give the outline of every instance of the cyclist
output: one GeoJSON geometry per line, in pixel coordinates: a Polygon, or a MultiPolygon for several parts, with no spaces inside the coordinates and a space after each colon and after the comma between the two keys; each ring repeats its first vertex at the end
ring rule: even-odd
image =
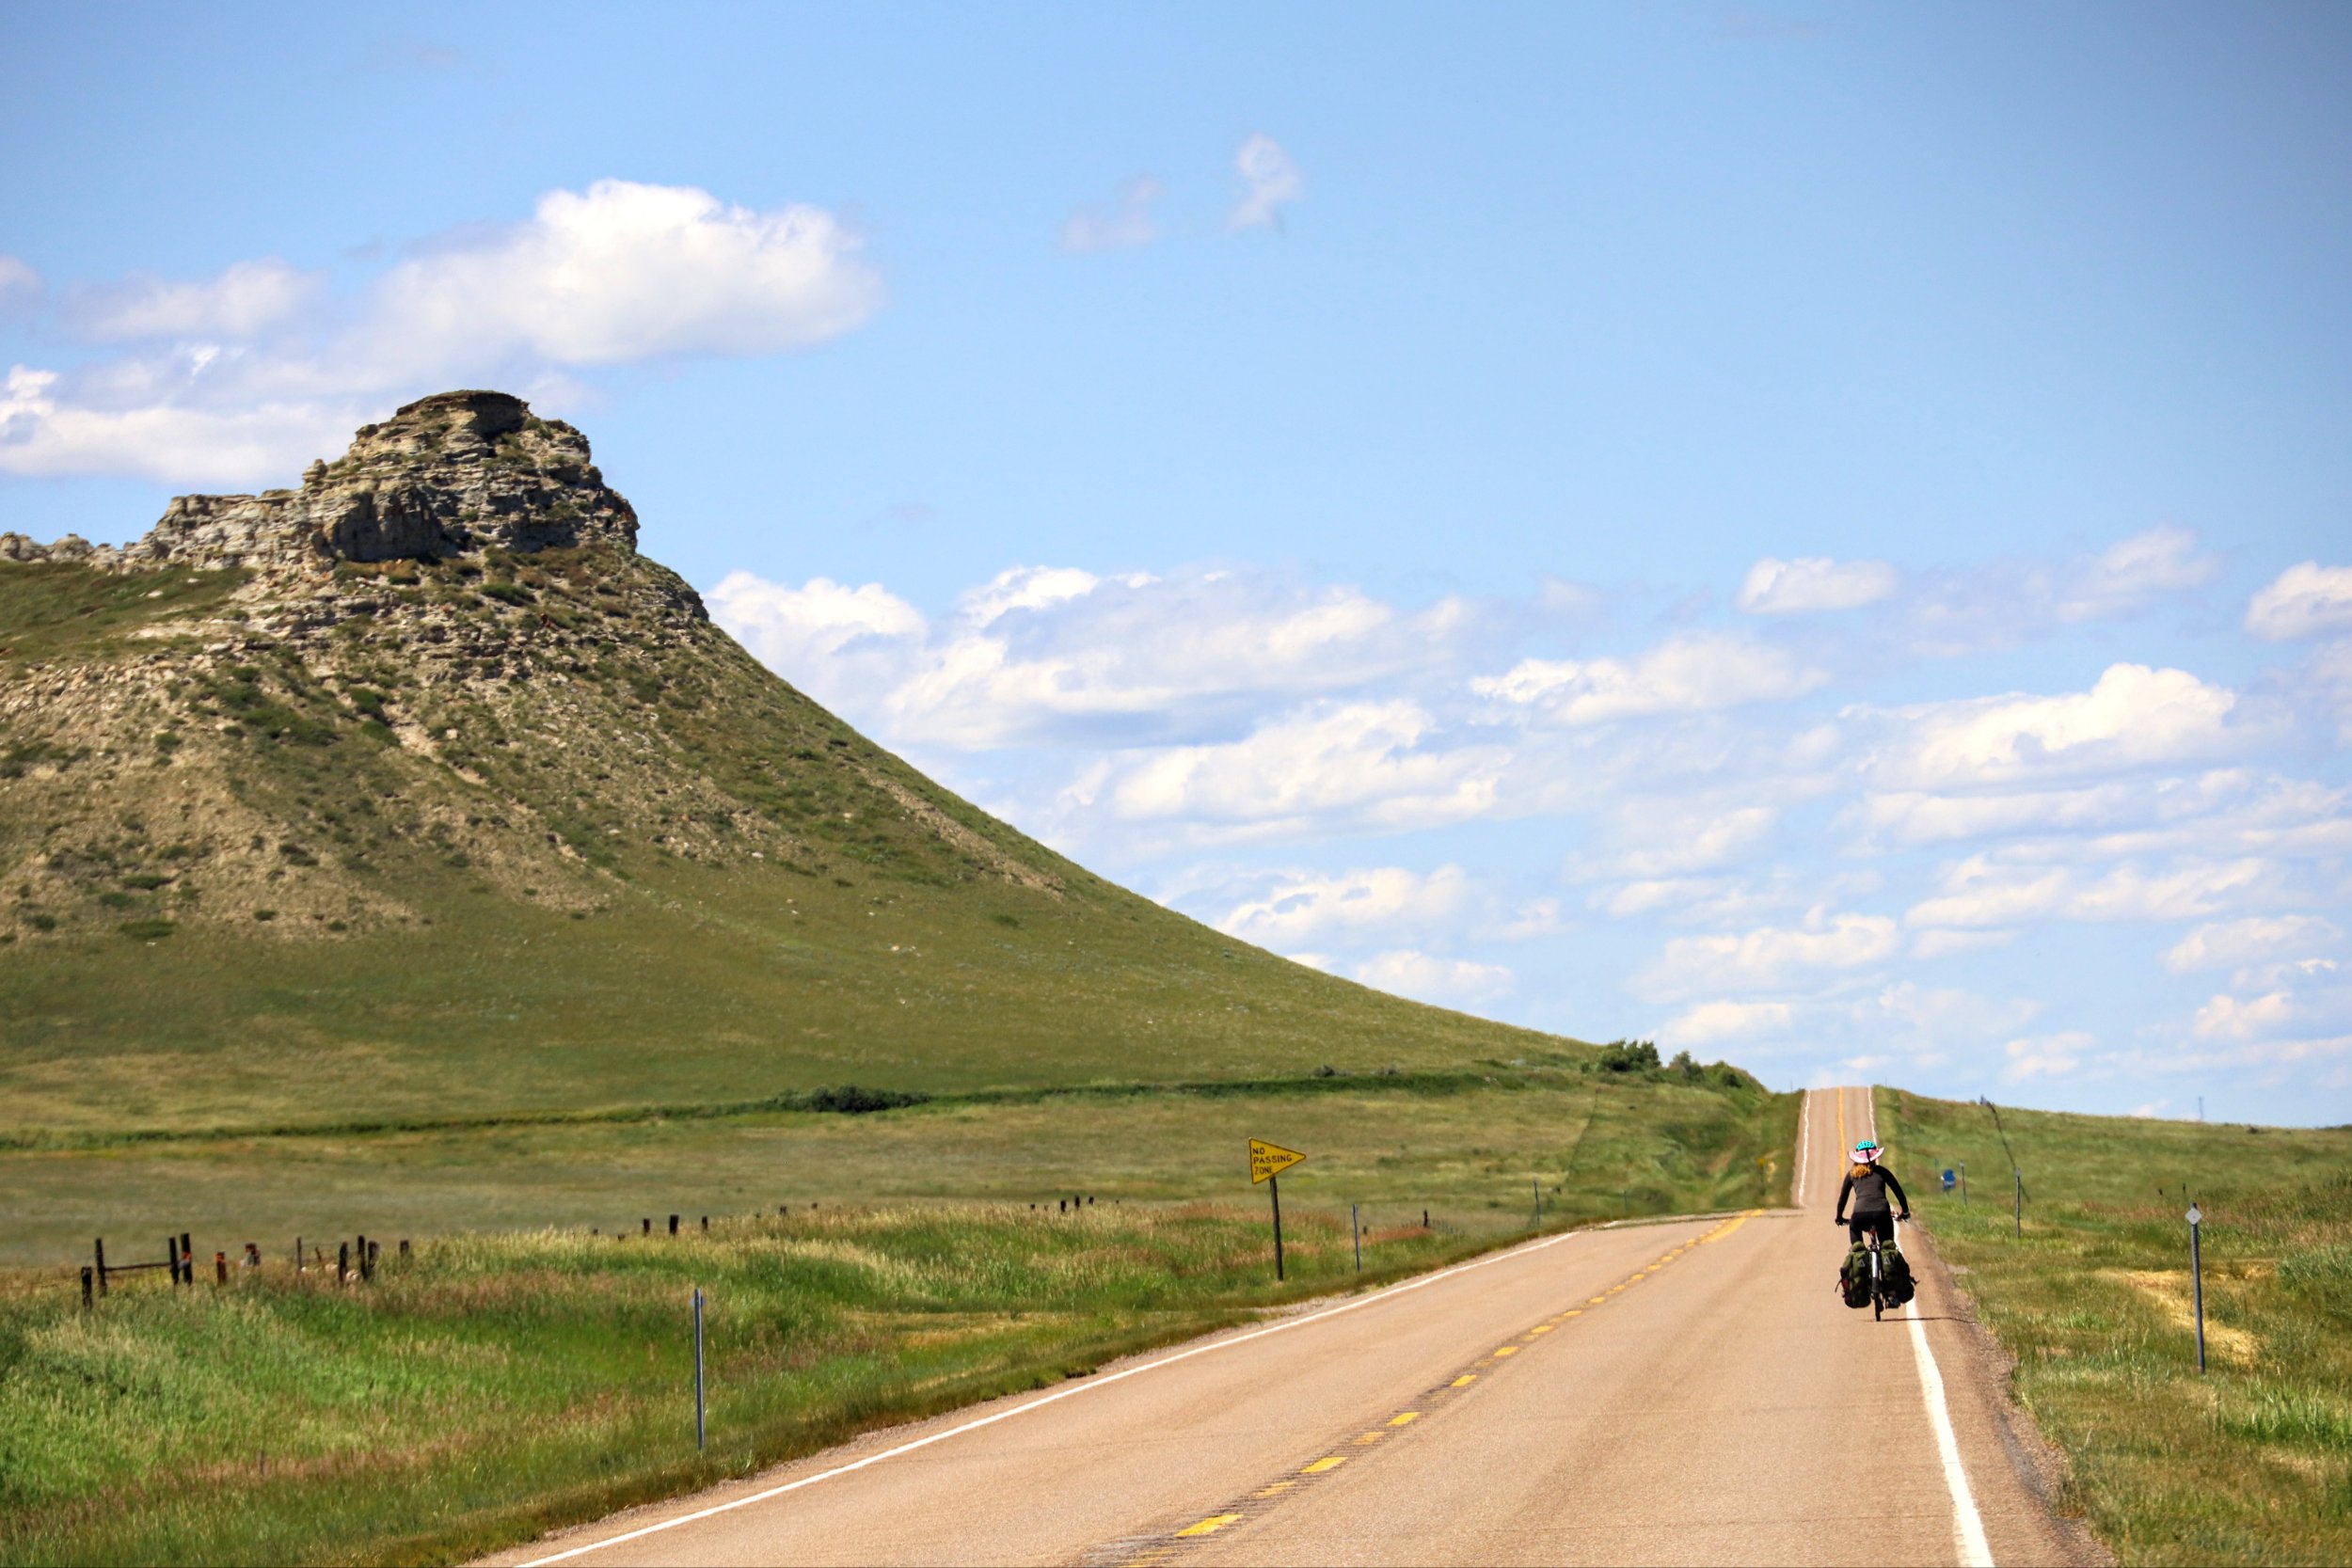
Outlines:
{"type": "Polygon", "coordinates": [[[1839,1189],[1835,1224],[1849,1227],[1851,1242],[1859,1246],[1867,1235],[1875,1234],[1883,1243],[1893,1242],[1895,1214],[1890,1208],[1888,1194],[1900,1205],[1899,1220],[1910,1224],[1912,1216],[1907,1196],[1892,1171],[1878,1164],[1882,1151],[1875,1140],[1865,1138],[1851,1151],[1851,1165],[1839,1189]],[[1850,1200],[1853,1218],[1847,1219],[1850,1200]]]}

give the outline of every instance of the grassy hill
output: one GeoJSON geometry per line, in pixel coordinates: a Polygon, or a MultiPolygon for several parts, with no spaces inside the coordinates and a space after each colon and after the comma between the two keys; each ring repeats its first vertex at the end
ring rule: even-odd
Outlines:
{"type": "Polygon", "coordinates": [[[588,463],[585,439],[494,394],[449,394],[407,407],[292,491],[183,500],[125,560],[0,561],[0,1084],[18,1140],[752,1100],[845,1079],[899,1090],[1432,1069],[1577,1046],[1386,996],[1255,950],[1096,878],[917,774],[764,669],[708,620],[691,588],[634,550],[634,515],[588,463]]]}

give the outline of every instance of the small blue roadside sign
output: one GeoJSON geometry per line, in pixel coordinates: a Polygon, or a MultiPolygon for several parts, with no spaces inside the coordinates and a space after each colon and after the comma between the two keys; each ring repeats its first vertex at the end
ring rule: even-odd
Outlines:
{"type": "Polygon", "coordinates": [[[1947,1168],[1941,1172],[1942,1190],[1947,1193],[1953,1190],[1958,1182],[1954,1169],[1947,1168]]]}

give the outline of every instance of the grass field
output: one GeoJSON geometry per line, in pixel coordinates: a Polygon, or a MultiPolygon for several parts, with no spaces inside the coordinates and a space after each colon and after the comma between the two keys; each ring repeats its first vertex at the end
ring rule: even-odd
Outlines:
{"type": "Polygon", "coordinates": [[[776,1113],[254,1138],[158,1140],[75,1150],[0,1152],[0,1184],[12,1193],[11,1224],[0,1232],[0,1266],[87,1261],[93,1236],[159,1253],[161,1235],[191,1232],[204,1256],[255,1240],[273,1257],[288,1254],[294,1237],[440,1235],[471,1228],[632,1227],[648,1215],[748,1212],[791,1203],[919,1199],[1048,1202],[1072,1193],[1150,1202],[1233,1196],[1247,1136],[1265,1137],[1313,1156],[1283,1181],[1287,1205],[1341,1213],[1353,1201],[1387,1222],[1406,1213],[1474,1228],[1528,1215],[1535,1182],[1563,1214],[1597,1215],[1738,1206],[1786,1181],[1788,1101],[1632,1075],[1550,1069],[1418,1080],[1310,1079],[1245,1090],[1072,1092],[979,1103],[946,1101],[863,1116],[776,1113]]]}
{"type": "Polygon", "coordinates": [[[1103,1093],[834,1116],[768,1114],[699,1119],[207,1143],[196,1140],[10,1155],[4,1174],[39,1210],[103,1189],[152,1209],[242,1214],[250,1224],[199,1242],[203,1284],[177,1291],[149,1273],[85,1316],[64,1267],[0,1275],[0,1561],[444,1560],[833,1443],[860,1429],[1032,1386],[1356,1280],[1346,1204],[1367,1204],[1367,1283],[1459,1256],[1529,1229],[1532,1182],[1545,1186],[1548,1227],[1615,1213],[1783,1202],[1796,1112],[1791,1097],[1611,1074],[1560,1071],[1444,1085],[1306,1084],[1213,1093],[1103,1093]],[[312,1214],[315,1242],[362,1228],[389,1242],[416,1221],[417,1255],[362,1288],[294,1274],[278,1234],[265,1236],[266,1266],[211,1284],[210,1252],[312,1214]],[[1254,1133],[1311,1153],[1284,1180],[1291,1282],[1272,1283],[1263,1196],[1247,1185],[1242,1142],[1254,1133]],[[686,1299],[693,1283],[709,1291],[714,1398],[710,1450],[691,1449],[686,1299]],[[638,1217],[687,1212],[686,1236],[636,1238],[638,1217]],[[563,1228],[452,1235],[454,1225],[528,1224],[533,1212],[563,1228]],[[726,1197],[754,1197],[765,1214],[730,1215],[726,1197]],[[1057,1209],[1056,1193],[1094,1197],[1073,1215],[1057,1209]]]}
{"type": "Polygon", "coordinates": [[[2352,1130],[2285,1130],[2050,1114],[1963,1104],[1879,1090],[1879,1131],[1937,1244],[1994,1332],[2017,1356],[2017,1396],[2071,1461],[2073,1502],[2126,1564],[2352,1562],[2352,1130]],[[2185,1212],[2192,1197],[2201,1205],[2209,1371],[2196,1370],[2185,1212]],[[1967,1161],[1970,1203],[1939,1191],[1935,1173],[1967,1161]],[[2022,1240],[2012,1227],[2011,1155],[2028,1193],[2022,1240]]]}

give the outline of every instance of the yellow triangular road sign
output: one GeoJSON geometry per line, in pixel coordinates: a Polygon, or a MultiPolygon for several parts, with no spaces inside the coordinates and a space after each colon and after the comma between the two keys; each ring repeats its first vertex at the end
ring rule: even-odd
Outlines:
{"type": "Polygon", "coordinates": [[[1248,1140],[1248,1148],[1252,1184],[1263,1182],[1304,1160],[1308,1156],[1300,1152],[1253,1138],[1248,1140]]]}

